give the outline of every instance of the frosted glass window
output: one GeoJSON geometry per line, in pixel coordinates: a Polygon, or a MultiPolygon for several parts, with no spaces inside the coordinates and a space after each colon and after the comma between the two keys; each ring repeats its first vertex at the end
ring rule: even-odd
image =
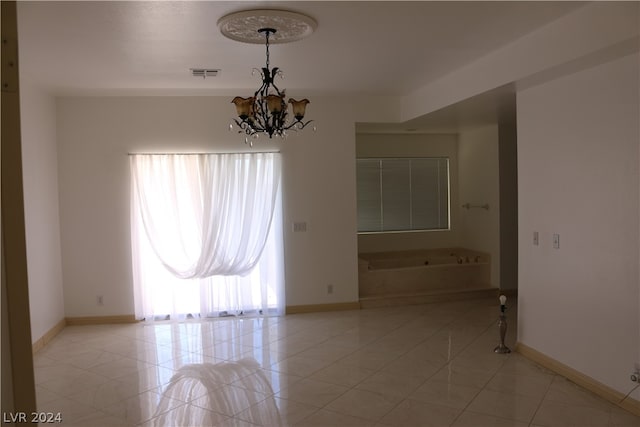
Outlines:
{"type": "Polygon", "coordinates": [[[357,160],[358,232],[376,232],[449,229],[449,175],[448,158],[367,158],[357,160]]]}

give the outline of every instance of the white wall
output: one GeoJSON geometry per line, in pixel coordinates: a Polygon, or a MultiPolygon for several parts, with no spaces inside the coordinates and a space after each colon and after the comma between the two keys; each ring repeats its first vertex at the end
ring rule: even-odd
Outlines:
{"type": "Polygon", "coordinates": [[[55,99],[32,85],[26,77],[21,76],[20,99],[21,105],[22,149],[25,214],[25,229],[26,235],[32,341],[38,340],[64,318],[58,197],[58,178],[55,99]]]}
{"type": "Polygon", "coordinates": [[[449,158],[450,190],[451,207],[450,218],[450,230],[429,231],[421,232],[378,233],[358,234],[358,252],[363,253],[418,249],[454,247],[459,245],[458,194],[458,158],[457,135],[453,134],[357,134],[356,139],[356,156],[360,158],[365,157],[445,157],[449,158]]]}
{"type": "Polygon", "coordinates": [[[638,53],[530,88],[517,94],[518,125],[519,213],[519,305],[518,336],[519,341],[625,394],[634,386],[628,379],[635,362],[639,360],[639,202],[639,149],[638,53]],[[552,236],[555,232],[560,234],[560,249],[552,249],[552,236]],[[532,246],[532,231],[540,232],[540,246],[532,246]]]}
{"type": "Polygon", "coordinates": [[[461,131],[459,135],[458,160],[459,204],[455,206],[460,212],[460,245],[466,248],[491,253],[491,283],[493,287],[500,287],[500,201],[499,188],[498,125],[492,125],[470,130],[461,131]],[[467,209],[460,209],[461,204],[480,205],[489,204],[489,210],[477,208],[467,209]]]}
{"type": "MultiPolygon", "coordinates": [[[[127,152],[236,152],[249,150],[243,136],[226,130],[234,112],[228,98],[202,97],[106,97],[102,98],[62,98],[58,100],[58,128],[61,225],[66,316],[80,316],[132,314],[134,310],[132,287],[129,218],[129,173],[127,152]],[[104,295],[104,307],[96,304],[96,295],[104,295]]],[[[260,140],[254,150],[281,150],[283,158],[283,181],[286,287],[286,305],[316,304],[357,301],[356,199],[355,194],[355,111],[360,119],[366,118],[366,102],[357,106],[347,99],[324,99],[315,97],[307,115],[317,121],[318,131],[307,130],[283,142],[260,140]],[[307,221],[307,233],[292,233],[292,221],[307,221]],[[334,286],[333,294],[327,295],[327,284],[334,286]]]]}

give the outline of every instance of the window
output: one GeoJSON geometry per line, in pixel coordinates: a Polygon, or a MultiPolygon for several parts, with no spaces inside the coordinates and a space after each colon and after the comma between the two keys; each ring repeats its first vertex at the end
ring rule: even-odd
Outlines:
{"type": "Polygon", "coordinates": [[[279,313],[283,311],[284,269],[282,250],[282,217],[280,185],[281,161],[278,153],[245,153],[238,154],[140,154],[131,156],[131,215],[133,281],[137,317],[148,319],[177,319],[192,316],[220,316],[253,313],[279,313]]]}
{"type": "Polygon", "coordinates": [[[449,161],[445,158],[364,158],[357,161],[358,232],[376,232],[449,229],[449,161]]]}

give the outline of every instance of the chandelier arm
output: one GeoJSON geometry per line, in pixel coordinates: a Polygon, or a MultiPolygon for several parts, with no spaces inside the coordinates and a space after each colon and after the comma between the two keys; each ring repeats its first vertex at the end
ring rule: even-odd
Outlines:
{"type": "Polygon", "coordinates": [[[283,97],[285,96],[283,92],[280,91],[278,87],[277,87],[273,81],[272,81],[270,85],[271,86],[274,88],[278,96],[283,97]]]}
{"type": "Polygon", "coordinates": [[[265,96],[268,89],[268,84],[267,86],[264,82],[257,91],[254,93],[254,98],[257,100],[253,102],[258,102],[259,96],[265,96]]]}
{"type": "Polygon", "coordinates": [[[267,68],[262,68],[261,72],[261,76],[263,84],[271,84],[273,80],[271,77],[270,70],[267,68]]]}
{"type": "Polygon", "coordinates": [[[307,122],[303,122],[299,120],[297,120],[285,127],[283,127],[284,130],[288,130],[293,129],[297,131],[297,130],[301,130],[305,128],[309,123],[313,122],[313,120],[308,120],[307,122]]]}
{"type": "Polygon", "coordinates": [[[238,133],[244,133],[248,135],[252,135],[255,132],[251,125],[248,122],[244,121],[241,122],[236,119],[234,119],[235,123],[237,124],[239,128],[238,133]]]}
{"type": "Polygon", "coordinates": [[[264,104],[264,100],[256,98],[255,105],[257,106],[256,113],[256,119],[261,122],[264,128],[264,125],[265,117],[268,117],[267,112],[266,106],[264,104]]]}
{"type": "Polygon", "coordinates": [[[282,126],[281,118],[281,114],[272,114],[272,127],[274,130],[274,131],[281,128],[282,126]]]}

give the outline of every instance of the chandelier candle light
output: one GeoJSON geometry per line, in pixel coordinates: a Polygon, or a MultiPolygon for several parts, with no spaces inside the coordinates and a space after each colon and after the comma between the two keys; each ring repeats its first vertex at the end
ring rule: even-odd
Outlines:
{"type": "MultiPolygon", "coordinates": [[[[282,71],[277,67],[270,68],[270,41],[279,43],[297,40],[310,34],[316,27],[315,21],[307,16],[292,12],[275,10],[253,10],[236,13],[223,17],[218,23],[222,33],[231,39],[250,43],[258,43],[262,37],[266,48],[266,62],[264,67],[253,70],[260,73],[262,83],[252,96],[246,97],[237,96],[231,101],[236,107],[237,117],[233,119],[239,133],[245,133],[245,142],[250,144],[262,134],[271,138],[275,136],[286,138],[288,130],[303,130],[312,120],[304,121],[308,99],[287,98],[284,89],[279,89],[275,83],[276,76],[282,78],[282,71]]],[[[229,129],[233,129],[234,125],[230,124],[229,129]]]]}

